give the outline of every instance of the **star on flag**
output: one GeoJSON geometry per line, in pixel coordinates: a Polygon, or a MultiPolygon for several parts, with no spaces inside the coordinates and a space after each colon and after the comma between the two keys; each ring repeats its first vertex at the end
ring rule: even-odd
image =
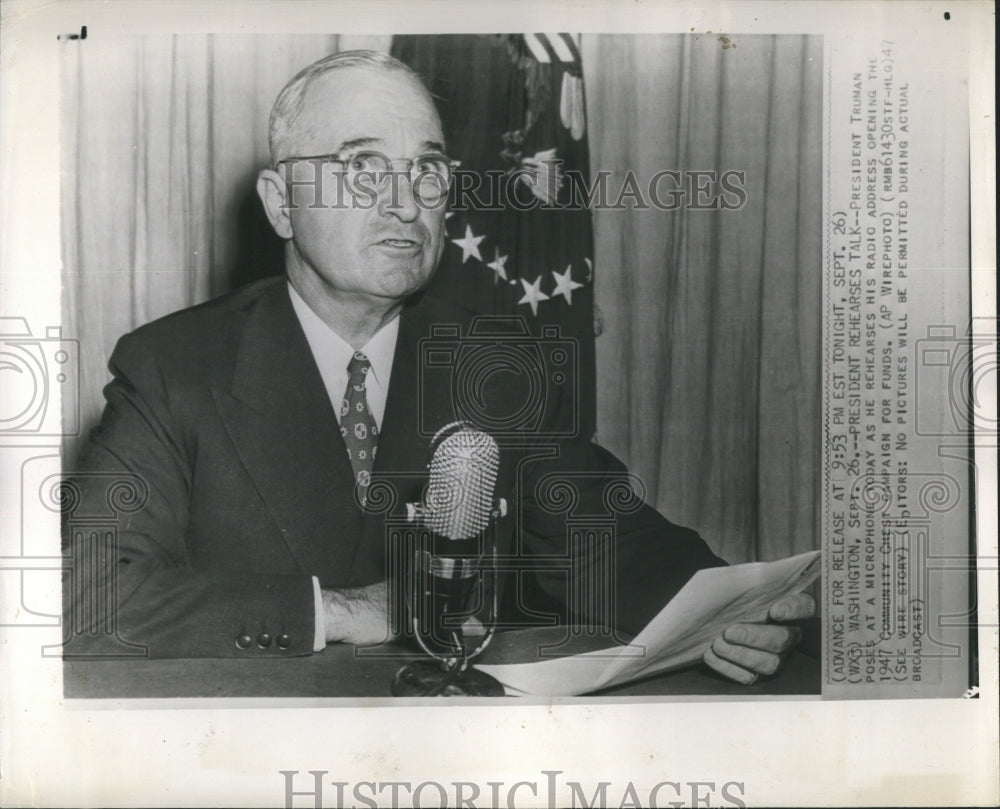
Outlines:
{"type": "Polygon", "coordinates": [[[498,248],[495,248],[495,260],[486,265],[496,273],[494,277],[494,283],[497,283],[497,277],[507,280],[508,279],[505,269],[505,265],[508,259],[507,255],[501,256],[498,248]]]}
{"type": "Polygon", "coordinates": [[[568,266],[563,274],[553,271],[552,275],[556,280],[556,285],[552,293],[552,297],[559,295],[563,295],[569,305],[572,305],[572,290],[580,288],[584,285],[572,280],[571,272],[572,264],[568,266]]]}
{"type": "Polygon", "coordinates": [[[479,243],[485,239],[485,236],[474,236],[470,225],[466,224],[465,233],[465,237],[458,239],[452,239],[451,241],[460,247],[463,253],[462,258],[462,265],[466,262],[470,256],[475,257],[478,261],[482,262],[482,257],[479,250],[479,243]]]}
{"type": "Polygon", "coordinates": [[[538,276],[533,283],[529,284],[524,278],[519,279],[524,289],[525,295],[518,301],[518,305],[528,303],[531,307],[533,315],[537,316],[538,303],[549,299],[548,295],[540,291],[540,285],[542,277],[538,276]]]}

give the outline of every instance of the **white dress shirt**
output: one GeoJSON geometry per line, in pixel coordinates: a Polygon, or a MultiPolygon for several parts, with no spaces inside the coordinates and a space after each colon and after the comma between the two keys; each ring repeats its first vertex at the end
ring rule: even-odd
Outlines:
{"type": "MultiPolygon", "coordinates": [[[[293,308],[302,327],[339,423],[341,404],[349,381],[348,366],[355,349],[345,341],[318,316],[289,283],[288,288],[293,308]]],[[[399,316],[385,325],[359,350],[366,355],[372,366],[365,379],[365,392],[368,405],[377,425],[381,429],[399,326],[399,316]]]]}
{"type": "MultiPolygon", "coordinates": [[[[356,349],[345,341],[316,314],[289,283],[288,289],[293,308],[302,327],[331,403],[333,413],[339,424],[341,404],[349,381],[348,365],[356,349]]],[[[371,368],[365,379],[365,393],[369,409],[381,432],[399,326],[398,316],[377,332],[360,350],[370,360],[371,368]]],[[[315,618],[314,651],[321,651],[326,646],[326,633],[319,577],[313,576],[315,618]]]]}

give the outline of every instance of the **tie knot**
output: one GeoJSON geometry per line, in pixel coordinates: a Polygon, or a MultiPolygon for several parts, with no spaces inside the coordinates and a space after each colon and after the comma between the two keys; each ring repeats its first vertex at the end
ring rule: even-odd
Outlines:
{"type": "Polygon", "coordinates": [[[366,376],[371,366],[370,360],[361,351],[355,351],[348,365],[348,371],[351,384],[364,384],[366,376]]]}

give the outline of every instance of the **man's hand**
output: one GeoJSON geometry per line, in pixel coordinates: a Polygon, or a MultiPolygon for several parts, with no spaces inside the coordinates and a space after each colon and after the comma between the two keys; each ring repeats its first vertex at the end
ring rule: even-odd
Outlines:
{"type": "Polygon", "coordinates": [[[387,590],[385,581],[360,588],[321,589],[326,638],[327,643],[344,642],[359,645],[377,644],[391,640],[389,621],[387,609],[387,590]]]}
{"type": "MultiPolygon", "coordinates": [[[[772,675],[778,671],[785,656],[798,642],[801,637],[801,629],[797,626],[782,626],[774,623],[762,624],[749,623],[729,625],[704,653],[704,662],[723,676],[744,684],[754,684],[760,675],[772,675]]],[[[773,603],[768,612],[768,620],[778,622],[799,621],[814,615],[816,606],[813,597],[805,593],[799,593],[779,600],[773,603]]]]}

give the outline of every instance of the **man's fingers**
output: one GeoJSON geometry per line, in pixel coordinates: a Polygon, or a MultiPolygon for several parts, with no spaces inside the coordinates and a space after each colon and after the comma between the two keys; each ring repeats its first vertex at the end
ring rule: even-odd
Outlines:
{"type": "MultiPolygon", "coordinates": [[[[788,626],[771,623],[744,623],[729,625],[704,654],[704,660],[712,668],[724,676],[742,683],[752,683],[761,675],[770,676],[777,672],[784,656],[797,644],[801,637],[801,629],[797,626],[788,626]]],[[[801,593],[778,600],[769,608],[768,617],[771,621],[795,621],[810,617],[815,613],[815,601],[809,594],[801,593]]]]}
{"type": "Polygon", "coordinates": [[[731,644],[755,649],[776,654],[783,654],[789,650],[797,643],[801,636],[801,630],[797,627],[789,627],[770,624],[734,624],[726,628],[723,633],[723,639],[731,644]]]}
{"type": "Polygon", "coordinates": [[[780,666],[781,660],[780,654],[730,643],[720,636],[713,641],[710,650],[718,657],[748,671],[768,676],[774,674],[780,666]]]}
{"type": "Polygon", "coordinates": [[[714,670],[727,678],[746,685],[753,684],[759,678],[756,673],[749,671],[721,658],[710,648],[704,652],[703,658],[706,664],[714,670]]]}
{"type": "Polygon", "coordinates": [[[791,621],[800,620],[812,617],[815,613],[816,609],[815,599],[807,593],[800,593],[780,599],[772,604],[768,613],[769,619],[777,621],[791,621]]]}

